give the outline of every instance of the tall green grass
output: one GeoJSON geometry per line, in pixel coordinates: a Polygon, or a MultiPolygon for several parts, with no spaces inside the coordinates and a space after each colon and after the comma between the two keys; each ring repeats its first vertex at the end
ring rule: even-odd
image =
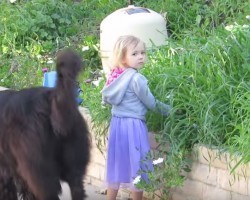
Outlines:
{"type": "MultiPolygon", "coordinates": [[[[242,161],[249,162],[249,152],[247,146],[250,140],[249,131],[250,118],[249,117],[249,90],[250,84],[249,79],[250,67],[250,27],[237,25],[230,32],[220,28],[215,31],[216,35],[212,35],[202,40],[198,37],[194,36],[190,36],[180,41],[170,39],[167,46],[151,52],[149,56],[150,60],[149,64],[143,69],[143,73],[148,77],[150,85],[155,95],[164,102],[169,103],[174,107],[173,111],[169,117],[160,121],[155,113],[148,114],[149,128],[158,132],[157,137],[161,145],[160,149],[160,156],[166,154],[165,169],[160,168],[159,174],[162,170],[167,172],[170,169],[186,170],[189,162],[187,154],[194,145],[198,143],[212,147],[216,146],[227,150],[242,157],[242,161]],[[170,144],[170,149],[166,150],[166,144],[170,144]],[[182,161],[178,160],[181,156],[182,161]]],[[[166,187],[169,187],[169,181],[175,176],[165,178],[166,187]]],[[[173,178],[178,180],[178,177],[173,178]]]]}

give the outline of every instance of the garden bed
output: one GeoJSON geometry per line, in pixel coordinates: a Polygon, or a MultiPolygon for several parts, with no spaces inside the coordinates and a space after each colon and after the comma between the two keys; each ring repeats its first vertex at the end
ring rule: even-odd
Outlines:
{"type": "MultiPolygon", "coordinates": [[[[250,165],[240,165],[236,170],[231,173],[232,168],[236,165],[239,160],[237,157],[232,158],[229,153],[218,149],[219,148],[209,148],[204,145],[195,145],[191,154],[192,161],[191,168],[191,172],[186,172],[183,174],[186,178],[183,186],[171,190],[172,200],[246,200],[250,198],[250,165]]],[[[106,158],[105,149],[103,149],[104,153],[103,155],[97,147],[94,137],[95,133],[92,131],[93,138],[92,142],[91,161],[88,167],[86,182],[97,186],[105,190],[104,180],[105,174],[105,166],[106,158]]],[[[89,125],[91,128],[91,118],[85,108],[80,108],[83,115],[88,119],[89,125]]],[[[130,192],[126,190],[122,190],[120,195],[125,198],[130,196],[130,192]]],[[[154,194],[145,193],[145,197],[149,199],[154,194]]],[[[156,200],[158,198],[154,196],[152,200],[156,200]]],[[[157,148],[157,143],[153,145],[157,148]]]]}
{"type": "Polygon", "coordinates": [[[232,158],[229,153],[225,152],[221,153],[219,149],[215,148],[207,148],[206,146],[198,145],[193,150],[192,155],[193,161],[190,173],[186,173],[186,179],[183,186],[173,190],[172,200],[246,200],[250,198],[250,165],[240,165],[232,174],[231,172],[232,168],[237,164],[238,158],[232,158]]]}

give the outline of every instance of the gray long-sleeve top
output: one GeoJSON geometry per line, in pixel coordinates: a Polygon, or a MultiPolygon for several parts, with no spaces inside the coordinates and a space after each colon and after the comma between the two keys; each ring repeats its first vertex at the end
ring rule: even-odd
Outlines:
{"type": "Polygon", "coordinates": [[[147,79],[141,74],[136,70],[132,68],[128,68],[116,79],[108,85],[104,86],[102,90],[102,99],[104,103],[112,104],[112,112],[111,110],[113,116],[139,118],[137,119],[145,120],[145,116],[149,108],[150,109],[157,112],[159,112],[164,115],[168,115],[171,108],[171,106],[163,103],[155,99],[150,90],[147,83],[147,79]]]}

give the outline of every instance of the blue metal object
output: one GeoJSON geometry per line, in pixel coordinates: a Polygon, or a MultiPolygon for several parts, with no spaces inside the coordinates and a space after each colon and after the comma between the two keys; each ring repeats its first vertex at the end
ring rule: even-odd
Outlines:
{"type": "MultiPolygon", "coordinates": [[[[56,86],[57,74],[57,72],[55,71],[51,71],[49,72],[45,72],[44,74],[43,85],[44,87],[48,87],[52,88],[56,86]]],[[[79,86],[79,84],[80,83],[76,82],[76,100],[79,106],[83,101],[83,99],[79,97],[79,95],[82,91],[83,92],[79,86]]]]}
{"type": "Polygon", "coordinates": [[[57,76],[57,72],[56,71],[53,71],[49,72],[45,72],[44,74],[43,85],[44,87],[48,87],[52,88],[55,87],[56,83],[57,76]]]}

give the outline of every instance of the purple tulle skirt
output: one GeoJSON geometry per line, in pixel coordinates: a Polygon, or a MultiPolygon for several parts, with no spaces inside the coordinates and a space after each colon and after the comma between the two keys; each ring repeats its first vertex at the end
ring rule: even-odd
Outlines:
{"type": "Polygon", "coordinates": [[[106,183],[108,188],[117,189],[121,187],[125,187],[136,191],[138,190],[133,183],[134,179],[140,174],[143,179],[147,180],[147,175],[139,173],[141,170],[148,171],[153,169],[152,165],[152,161],[147,158],[150,150],[150,145],[149,141],[148,130],[146,124],[143,120],[132,118],[127,118],[117,117],[113,116],[111,120],[110,127],[110,131],[108,141],[108,149],[106,171],[106,183]]]}

